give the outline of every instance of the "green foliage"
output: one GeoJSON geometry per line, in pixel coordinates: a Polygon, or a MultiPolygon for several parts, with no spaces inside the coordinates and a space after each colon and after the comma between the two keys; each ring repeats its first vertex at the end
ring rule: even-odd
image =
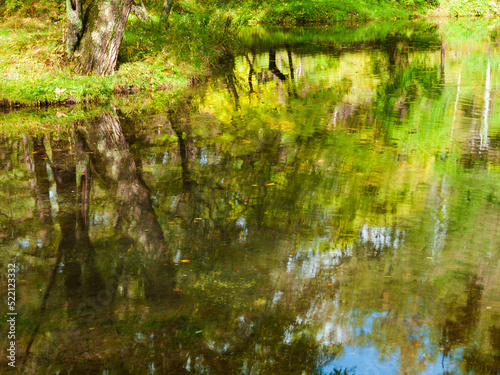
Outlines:
{"type": "Polygon", "coordinates": [[[54,21],[61,20],[64,18],[64,0],[39,0],[35,2],[19,0],[5,0],[2,6],[0,2],[0,15],[4,17],[10,17],[14,16],[27,17],[48,18],[54,21]]]}
{"type": "Polygon", "coordinates": [[[237,45],[235,35],[240,25],[234,21],[230,15],[225,15],[221,13],[212,14],[206,13],[200,13],[195,18],[185,15],[180,15],[172,19],[172,28],[170,32],[171,38],[175,44],[173,51],[177,59],[185,59],[196,67],[213,67],[222,59],[232,56],[237,45]]]}
{"type": "Polygon", "coordinates": [[[392,6],[385,6],[377,1],[357,1],[353,0],[337,1],[306,1],[292,0],[287,2],[279,2],[271,4],[267,7],[263,16],[263,22],[283,24],[298,24],[313,23],[326,24],[337,21],[348,20],[365,20],[371,18],[391,18],[408,16],[408,13],[403,9],[392,6]]]}
{"type": "Polygon", "coordinates": [[[487,16],[496,15],[500,14],[500,5],[497,1],[487,0],[442,0],[441,5],[450,15],[455,17],[462,16],[487,16]]]}

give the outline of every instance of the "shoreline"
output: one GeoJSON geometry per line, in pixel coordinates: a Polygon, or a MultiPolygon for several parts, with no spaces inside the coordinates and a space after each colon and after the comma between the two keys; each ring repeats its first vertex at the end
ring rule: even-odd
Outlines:
{"type": "MultiPolygon", "coordinates": [[[[0,56],[0,68],[4,76],[0,85],[0,109],[4,112],[24,108],[46,108],[108,103],[116,97],[147,93],[163,92],[173,96],[212,76],[224,63],[231,62],[238,47],[236,38],[237,32],[243,25],[254,27],[323,27],[327,29],[336,25],[352,27],[374,23],[392,21],[405,21],[410,22],[427,20],[431,21],[454,18],[444,14],[437,8],[424,14],[421,9],[412,12],[406,9],[399,9],[401,18],[348,18],[327,23],[309,19],[299,24],[270,16],[265,19],[248,18],[242,21],[233,22],[233,29],[222,34],[215,26],[207,37],[203,35],[204,28],[194,29],[190,42],[179,41],[196,19],[197,15],[173,14],[172,27],[162,30],[158,24],[141,22],[132,15],[121,48],[122,60],[113,74],[109,76],[81,75],[75,73],[71,66],[71,61],[67,61],[62,52],[61,30],[64,29],[64,21],[52,24],[36,19],[12,19],[0,21],[0,37],[10,31],[14,34],[23,34],[24,38],[14,36],[3,45],[0,39],[0,47],[9,47],[13,51],[11,56],[0,56]],[[204,39],[192,48],[189,56],[183,56],[184,51],[198,38],[204,39]],[[154,44],[151,49],[136,47],[140,42],[154,44]],[[20,66],[19,61],[30,61],[24,66],[20,66]],[[174,44],[166,44],[165,40],[175,40],[174,44]],[[42,36],[46,37],[40,44],[38,40],[42,36]],[[34,40],[30,45],[25,39],[34,40]]],[[[226,15],[222,22],[233,19],[231,15],[226,15]]]]}

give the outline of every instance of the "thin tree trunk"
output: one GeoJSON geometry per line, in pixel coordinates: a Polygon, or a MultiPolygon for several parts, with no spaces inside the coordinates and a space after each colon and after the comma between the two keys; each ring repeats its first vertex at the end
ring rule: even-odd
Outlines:
{"type": "Polygon", "coordinates": [[[489,130],[489,125],[488,121],[489,117],[490,95],[491,87],[490,82],[491,70],[490,59],[488,58],[486,73],[486,80],[484,94],[484,103],[483,110],[482,123],[480,133],[480,146],[482,150],[487,149],[489,142],[488,136],[489,130]]]}
{"type": "Polygon", "coordinates": [[[161,21],[163,22],[167,22],[169,17],[170,12],[173,4],[173,0],[164,0],[164,3],[161,17],[161,21]]]}
{"type": "Polygon", "coordinates": [[[458,76],[457,83],[457,93],[454,108],[453,120],[452,120],[450,137],[450,141],[452,141],[453,137],[454,125],[456,119],[456,115],[459,101],[460,93],[461,74],[460,71],[458,76]]]}
{"type": "Polygon", "coordinates": [[[444,88],[445,84],[445,59],[446,43],[443,42],[441,46],[441,51],[440,49],[441,57],[441,62],[440,69],[441,81],[443,85],[444,88]]]}
{"type": "Polygon", "coordinates": [[[140,6],[132,5],[131,10],[137,17],[138,19],[143,21],[150,20],[150,18],[148,14],[145,6],[142,0],[141,0],[141,4],[140,6]]]}
{"type": "Polygon", "coordinates": [[[276,64],[276,51],[273,49],[269,51],[269,64],[268,68],[271,72],[277,76],[280,81],[285,81],[287,78],[287,76],[281,72],[278,68],[276,64]]]}
{"type": "MultiPolygon", "coordinates": [[[[253,62],[249,59],[248,55],[245,55],[249,65],[249,69],[248,82],[250,90],[249,93],[250,94],[254,92],[252,81],[252,77],[255,73],[253,66],[253,62]]],[[[255,60],[255,58],[253,55],[253,59],[255,60]]]]}

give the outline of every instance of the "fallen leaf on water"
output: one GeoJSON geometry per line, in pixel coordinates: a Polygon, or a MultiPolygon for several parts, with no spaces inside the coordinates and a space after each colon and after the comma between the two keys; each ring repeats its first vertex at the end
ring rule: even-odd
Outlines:
{"type": "Polygon", "coordinates": [[[181,262],[186,263],[190,263],[190,260],[184,259],[186,260],[181,260],[181,262]]]}

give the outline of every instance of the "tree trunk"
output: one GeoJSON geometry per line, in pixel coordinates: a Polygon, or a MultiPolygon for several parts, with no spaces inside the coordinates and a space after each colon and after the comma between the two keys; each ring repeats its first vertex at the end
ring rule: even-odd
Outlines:
{"type": "Polygon", "coordinates": [[[441,55],[441,61],[440,69],[441,81],[443,85],[444,88],[445,84],[445,59],[446,43],[443,42],[441,45],[441,51],[440,49],[441,55]]]}
{"type": "Polygon", "coordinates": [[[276,64],[276,51],[272,48],[269,52],[269,64],[268,68],[271,72],[277,76],[280,81],[285,81],[288,77],[280,71],[276,64]]]}
{"type": "Polygon", "coordinates": [[[141,5],[140,6],[132,5],[131,10],[137,17],[139,20],[143,21],[150,20],[150,18],[148,14],[145,6],[142,0],[139,1],[141,1],[141,5]]]}
{"type": "Polygon", "coordinates": [[[162,9],[161,20],[163,22],[167,22],[169,17],[170,12],[173,4],[173,0],[164,0],[163,11],[162,9]]]}
{"type": "Polygon", "coordinates": [[[133,0],[95,0],[91,2],[83,15],[81,0],[66,0],[68,23],[67,53],[74,56],[82,73],[93,73],[105,75],[112,73],[116,64],[128,17],[133,4],[133,0]]]}
{"type": "Polygon", "coordinates": [[[68,55],[72,55],[75,51],[82,34],[83,30],[83,20],[82,5],[81,0],[66,0],[66,10],[68,22],[68,36],[66,42],[66,51],[68,55]]]}

